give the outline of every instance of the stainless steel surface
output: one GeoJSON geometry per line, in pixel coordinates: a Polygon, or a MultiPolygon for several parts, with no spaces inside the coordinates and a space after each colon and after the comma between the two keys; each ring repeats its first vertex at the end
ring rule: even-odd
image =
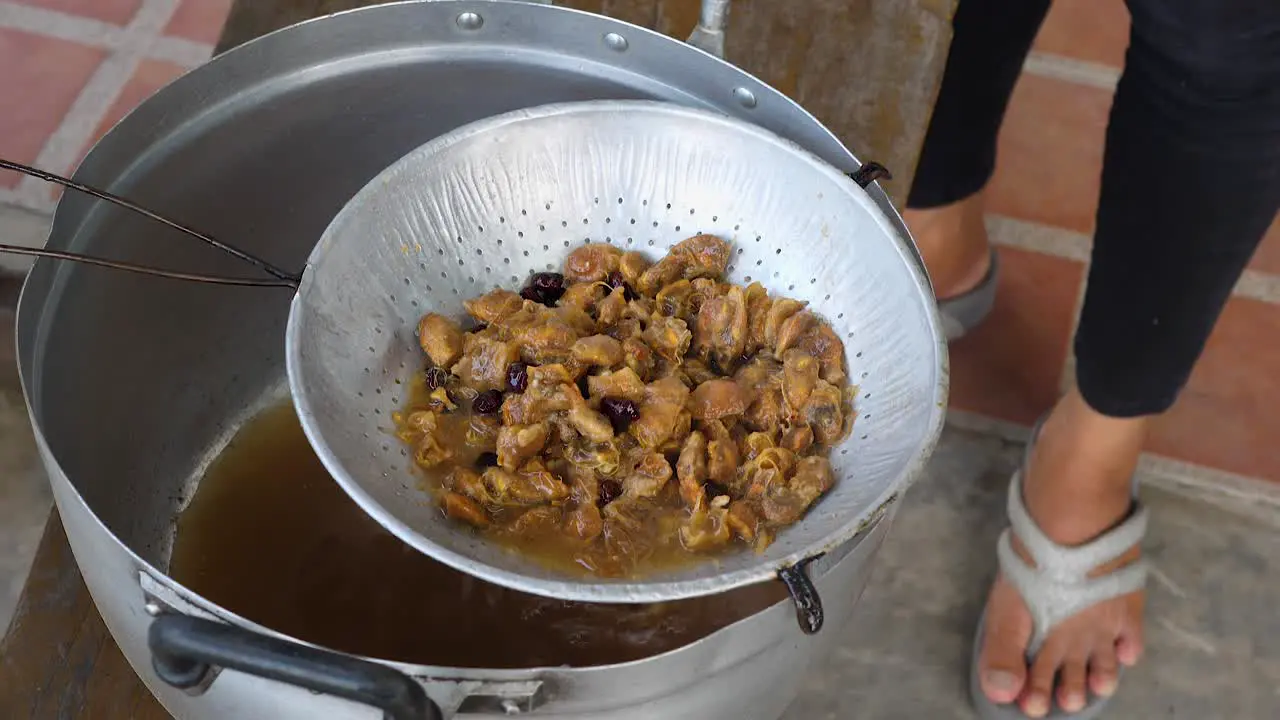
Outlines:
{"type": "MultiPolygon", "coordinates": [[[[668,38],[609,19],[549,6],[496,1],[446,1],[379,6],[306,23],[244,45],[183,77],[138,108],[94,148],[75,176],[221,237],[234,238],[281,267],[300,267],[324,229],[344,203],[377,172],[412,149],[463,124],[513,109],[560,101],[649,98],[714,109],[769,127],[845,170],[861,164],[804,110],[737,70],[668,38]],[[465,33],[455,21],[465,11],[484,16],[482,30],[465,33]],[[749,111],[732,97],[736,87],[749,87],[761,102],[749,111]],[[630,48],[619,54],[601,40],[610,31],[626,37],[630,48]]],[[[269,634],[177,585],[165,572],[176,518],[207,463],[284,381],[284,329],[290,293],[265,290],[211,288],[41,260],[25,285],[16,331],[23,388],[42,456],[70,542],[98,608],[131,665],[172,713],[182,719],[372,717],[365,709],[269,681],[224,671],[201,697],[192,698],[157,681],[144,640],[150,618],[140,576],[197,610],[269,634]]],[[[545,669],[509,673],[401,666],[421,679],[448,678],[460,695],[484,681],[556,681],[557,698],[541,718],[776,718],[837,632],[806,638],[797,631],[791,607],[783,604],[683,650],[627,666],[580,671],[545,669]]],[[[120,259],[218,271],[237,271],[237,262],[117,208],[67,193],[59,204],[49,247],[106,254],[120,259]]],[[[828,628],[834,631],[853,604],[893,512],[849,545],[849,554],[817,582],[827,597],[828,628]]],[[[901,222],[874,186],[871,196],[896,226],[901,222]]]]}
{"type": "Polygon", "coordinates": [[[691,45],[713,55],[718,58],[725,58],[725,34],[727,30],[730,5],[730,0],[701,0],[699,20],[687,41],[691,45]]]}
{"type": "Polygon", "coordinates": [[[288,320],[286,358],[291,391],[307,436],[334,478],[367,513],[402,540],[439,560],[492,582],[545,596],[603,602],[648,602],[712,594],[775,577],[778,570],[837,547],[853,537],[918,476],[941,430],[947,388],[943,337],[927,281],[911,259],[909,245],[856,182],[797,146],[753,125],[701,110],[643,101],[596,101],[523,109],[470,124],[416,149],[375,177],[337,214],[311,255],[288,320]],[[858,387],[854,433],[831,454],[837,483],[797,524],[781,532],[764,553],[744,548],[682,569],[620,580],[575,576],[551,571],[443,516],[394,433],[391,415],[404,407],[406,389],[423,365],[415,330],[423,312],[434,311],[464,322],[463,301],[498,287],[518,290],[534,272],[558,268],[571,249],[595,241],[659,256],[680,240],[701,232],[720,235],[734,246],[726,278],[741,285],[760,282],[773,294],[798,298],[828,321],[845,344],[850,377],[858,387]]]}

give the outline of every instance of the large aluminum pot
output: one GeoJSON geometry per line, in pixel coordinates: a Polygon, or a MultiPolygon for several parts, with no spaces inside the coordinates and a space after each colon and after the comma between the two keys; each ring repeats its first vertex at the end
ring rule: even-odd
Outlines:
{"type": "MultiPolygon", "coordinates": [[[[827,628],[815,637],[801,634],[791,605],[777,605],[679,650],[630,664],[577,670],[552,668],[502,671],[416,666],[323,653],[304,669],[270,661],[308,656],[301,644],[222,609],[166,577],[176,518],[210,459],[283,383],[283,332],[290,296],[270,290],[211,288],[40,260],[27,280],[18,313],[19,365],[31,417],[68,538],[95,602],[125,656],[159,700],[179,718],[373,718],[371,708],[243,671],[209,672],[186,656],[153,658],[147,634],[181,639],[209,627],[173,625],[184,616],[210,619],[229,632],[256,672],[325,690],[352,678],[400,695],[375,697],[397,717],[411,716],[424,690],[444,716],[493,717],[514,711],[547,718],[777,718],[850,615],[894,511],[810,568],[826,602],[827,628]]],[[[521,107],[592,98],[648,98],[711,108],[759,123],[851,171],[860,165],[827,130],[785,97],[726,63],[674,40],[610,19],[550,6],[498,0],[451,0],[372,7],[294,26],[234,50],[172,84],[130,115],[93,149],[75,177],[162,211],[286,267],[300,267],[333,214],[373,175],[413,147],[467,122],[521,107]]],[[[235,272],[234,262],[175,233],[109,206],[69,193],[59,205],[48,246],[174,267],[235,272]]],[[[900,220],[880,190],[872,195],[906,237],[900,220]]]]}

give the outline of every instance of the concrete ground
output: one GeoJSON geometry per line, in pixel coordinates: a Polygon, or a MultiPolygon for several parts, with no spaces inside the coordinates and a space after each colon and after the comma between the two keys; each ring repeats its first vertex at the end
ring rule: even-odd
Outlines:
{"type": "MultiPolygon", "coordinates": [[[[994,542],[1002,527],[1005,484],[1021,450],[1017,445],[972,432],[949,430],[925,479],[909,492],[845,642],[812,678],[785,720],[895,720],[972,718],[966,695],[972,629],[994,569],[994,542]]],[[[1148,661],[1126,676],[1109,717],[1206,719],[1280,718],[1280,581],[1280,534],[1261,512],[1235,513],[1167,491],[1147,489],[1144,496],[1154,513],[1146,548],[1155,565],[1148,619],[1148,661]]],[[[18,387],[12,352],[12,313],[0,306],[0,628],[6,627],[49,509],[49,494],[36,457],[18,387]]],[[[0,295],[12,296],[13,286],[0,281],[0,295]]]]}

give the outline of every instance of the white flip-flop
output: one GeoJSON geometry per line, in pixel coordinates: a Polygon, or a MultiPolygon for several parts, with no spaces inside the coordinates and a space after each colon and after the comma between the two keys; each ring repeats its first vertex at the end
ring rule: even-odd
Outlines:
{"type": "Polygon", "coordinates": [[[991,259],[988,270],[981,282],[972,289],[954,297],[938,301],[938,307],[946,340],[952,341],[964,336],[983,322],[991,312],[995,299],[999,273],[999,257],[993,248],[990,254],[991,259]]]}
{"type": "MultiPolygon", "coordinates": [[[[1130,515],[1121,523],[1093,541],[1079,546],[1063,546],[1049,539],[1028,514],[1022,496],[1022,476],[1029,464],[1030,450],[1030,444],[1022,468],[1013,475],[1008,494],[1008,512],[1010,524],[998,540],[997,553],[1001,573],[1019,592],[1033,619],[1033,633],[1027,652],[1028,666],[1054,627],[1087,608],[1102,602],[1138,591],[1145,586],[1150,565],[1144,558],[1102,576],[1090,579],[1089,574],[1097,568],[1115,561],[1141,542],[1145,535],[1148,522],[1147,510],[1135,499],[1130,515]],[[1011,540],[1015,534],[1036,565],[1031,566],[1014,551],[1011,540]]],[[[1026,716],[1015,703],[998,705],[987,698],[980,685],[979,658],[986,616],[978,625],[971,662],[970,689],[973,704],[980,720],[1027,720],[1026,716]]],[[[1052,709],[1046,717],[1058,720],[1094,720],[1104,709],[1110,699],[1090,694],[1085,709],[1069,714],[1059,708],[1055,692],[1050,699],[1052,709]]]]}

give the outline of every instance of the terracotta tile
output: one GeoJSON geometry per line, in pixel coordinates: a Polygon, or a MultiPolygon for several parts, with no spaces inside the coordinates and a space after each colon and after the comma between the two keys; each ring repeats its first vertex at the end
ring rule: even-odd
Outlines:
{"type": "MultiPolygon", "coordinates": [[[[61,40],[43,37],[6,29],[0,29],[0,96],[6,100],[0,113],[0,156],[19,162],[32,164],[47,140],[57,128],[87,82],[104,57],[104,51],[61,40]]],[[[0,187],[12,188],[20,180],[15,173],[0,173],[0,187]]]]}
{"type": "Polygon", "coordinates": [[[1280,274],[1280,215],[1275,219],[1264,238],[1251,263],[1252,269],[1275,274],[1280,274]]]}
{"type": "Polygon", "coordinates": [[[209,44],[216,44],[232,5],[232,0],[182,0],[165,30],[164,34],[209,44]]]}
{"type": "Polygon", "coordinates": [[[987,191],[987,208],[991,212],[1090,234],[1094,225],[1106,127],[1111,103],[1111,92],[1059,80],[1024,74],[1015,91],[1000,136],[996,171],[987,191]]]}
{"type": "Polygon", "coordinates": [[[1002,267],[996,305],[987,321],[970,335],[951,345],[951,402],[954,407],[1005,420],[1029,425],[1057,400],[1060,378],[1065,364],[1077,301],[1084,277],[1084,266],[1077,262],[1025,250],[1000,248],[1002,267]]]}
{"type": "Polygon", "coordinates": [[[142,4],[142,0],[12,0],[16,3],[98,20],[121,26],[126,25],[131,21],[142,4]]]}
{"type": "Polygon", "coordinates": [[[1055,0],[1036,40],[1034,49],[1038,51],[1121,68],[1129,40],[1130,18],[1123,0],[1055,0]]]}
{"type": "Polygon", "coordinates": [[[1151,451],[1175,458],[1252,477],[1259,477],[1280,482],[1280,375],[1275,370],[1280,367],[1280,306],[1238,297],[1229,302],[1189,382],[1173,410],[1158,421],[1148,447],[1151,451]]]}

